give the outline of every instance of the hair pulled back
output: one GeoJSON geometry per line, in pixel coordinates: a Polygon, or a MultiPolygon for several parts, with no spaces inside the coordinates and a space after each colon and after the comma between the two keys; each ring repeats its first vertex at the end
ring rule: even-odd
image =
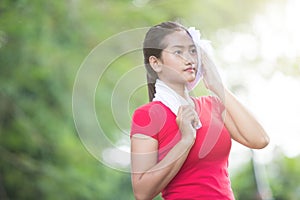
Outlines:
{"type": "Polygon", "coordinates": [[[157,78],[158,78],[157,74],[152,68],[150,65],[149,60],[150,56],[154,56],[159,59],[161,58],[162,50],[166,48],[167,44],[163,44],[163,39],[168,35],[177,31],[187,30],[184,26],[176,22],[174,22],[168,21],[154,26],[150,28],[146,34],[143,45],[143,48],[144,62],[147,73],[147,81],[148,89],[149,101],[152,101],[154,97],[156,91],[155,90],[155,83],[157,78]]]}

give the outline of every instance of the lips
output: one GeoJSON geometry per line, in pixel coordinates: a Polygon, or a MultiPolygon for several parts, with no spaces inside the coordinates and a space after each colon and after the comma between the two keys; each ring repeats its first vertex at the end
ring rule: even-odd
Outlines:
{"type": "Polygon", "coordinates": [[[195,72],[196,70],[196,68],[194,67],[189,67],[185,69],[184,70],[184,71],[195,72]]]}
{"type": "Polygon", "coordinates": [[[195,66],[195,64],[191,64],[190,66],[184,69],[184,71],[193,72],[195,72],[197,70],[195,66]]]}

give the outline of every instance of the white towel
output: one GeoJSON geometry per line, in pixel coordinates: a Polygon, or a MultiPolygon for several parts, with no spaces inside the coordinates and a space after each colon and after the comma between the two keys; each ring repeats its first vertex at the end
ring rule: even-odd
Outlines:
{"type": "MultiPolygon", "coordinates": [[[[153,99],[153,101],[159,101],[163,103],[166,106],[177,116],[179,107],[183,105],[193,105],[192,99],[191,102],[189,102],[184,98],[178,94],[172,89],[168,86],[162,81],[158,79],[156,81],[155,87],[156,91],[155,96],[153,99]]],[[[202,125],[199,119],[198,126],[194,128],[198,129],[202,127],[202,125]]],[[[185,90],[185,94],[188,98],[189,94],[188,95],[188,90],[187,87],[185,90]]]]}
{"type": "Polygon", "coordinates": [[[203,77],[202,63],[201,60],[201,50],[203,50],[209,55],[213,55],[213,49],[209,40],[205,40],[201,39],[201,34],[199,30],[195,29],[195,27],[190,27],[189,29],[188,27],[188,32],[192,38],[193,41],[197,49],[198,57],[198,65],[197,72],[195,80],[189,83],[187,83],[187,87],[188,91],[190,91],[194,89],[198,84],[203,77]]]}

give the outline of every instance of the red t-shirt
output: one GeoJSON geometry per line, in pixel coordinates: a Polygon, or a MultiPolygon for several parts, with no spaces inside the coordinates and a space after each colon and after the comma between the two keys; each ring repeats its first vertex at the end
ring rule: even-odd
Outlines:
{"type": "MultiPolygon", "coordinates": [[[[195,142],[189,153],[188,157],[177,174],[163,190],[162,195],[164,199],[186,199],[224,200],[230,200],[234,199],[229,177],[228,172],[228,158],[231,147],[231,138],[222,120],[221,114],[224,109],[222,104],[217,97],[209,96],[193,98],[202,126],[201,128],[197,130],[197,134],[195,142]]],[[[160,102],[154,101],[142,106],[135,111],[133,116],[131,130],[131,136],[137,133],[144,134],[158,140],[158,160],[162,160],[169,151],[180,139],[181,135],[176,122],[176,117],[169,108],[160,102]]]]}

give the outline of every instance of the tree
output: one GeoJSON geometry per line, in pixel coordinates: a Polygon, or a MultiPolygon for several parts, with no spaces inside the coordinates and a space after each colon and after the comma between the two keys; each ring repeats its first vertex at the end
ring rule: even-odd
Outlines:
{"type": "MultiPolygon", "coordinates": [[[[168,2],[149,1],[148,4],[135,6],[132,2],[143,2],[139,1],[76,1],[2,0],[0,4],[0,172],[0,199],[116,199],[120,196],[124,199],[132,199],[130,180],[130,175],[109,168],[95,160],[83,147],[76,133],[72,116],[71,98],[73,85],[77,70],[86,56],[97,44],[110,36],[119,32],[133,28],[150,26],[166,20],[181,20],[185,23],[204,28],[205,35],[209,35],[219,28],[224,28],[247,20],[253,11],[262,5],[264,1],[247,1],[242,4],[237,0],[223,1],[182,1],[176,0],[168,2]]],[[[119,67],[113,80],[118,80],[122,74],[132,67],[135,57],[131,57],[119,67]]],[[[103,90],[111,91],[114,86],[111,77],[104,77],[108,81],[104,81],[103,90]]],[[[100,109],[110,104],[99,97],[96,107],[100,109]]],[[[132,108],[147,101],[146,94],[137,102],[133,102],[132,108]]],[[[110,120],[105,120],[106,127],[112,127],[114,122],[110,120]]],[[[103,96],[111,93],[103,92],[103,96]]]]}

